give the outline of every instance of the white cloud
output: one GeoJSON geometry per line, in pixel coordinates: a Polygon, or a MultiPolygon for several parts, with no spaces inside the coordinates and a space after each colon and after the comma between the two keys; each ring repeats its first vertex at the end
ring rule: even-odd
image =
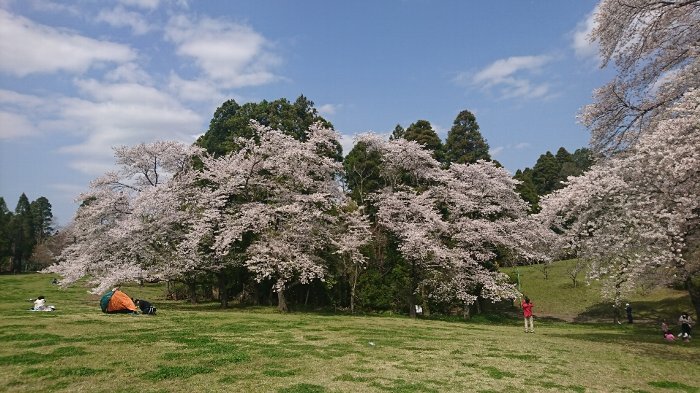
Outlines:
{"type": "Polygon", "coordinates": [[[144,9],[150,10],[154,10],[159,6],[160,0],[119,0],[120,3],[125,5],[132,6],[144,9]]]}
{"type": "Polygon", "coordinates": [[[59,71],[78,73],[84,72],[96,63],[109,62],[121,63],[130,61],[136,57],[136,53],[127,46],[106,41],[101,41],[79,35],[75,33],[61,30],[36,23],[21,16],[14,15],[0,8],[0,71],[21,77],[34,73],[51,73],[59,71]]]}
{"type": "Polygon", "coordinates": [[[551,57],[543,55],[541,56],[516,56],[498,60],[477,73],[473,78],[473,83],[482,83],[487,85],[500,83],[504,80],[509,78],[514,74],[522,70],[538,70],[545,64],[551,60],[551,57]]]}
{"type": "Polygon", "coordinates": [[[123,64],[110,71],[105,74],[105,79],[112,82],[128,82],[146,84],[152,84],[152,77],[136,63],[131,62],[129,63],[123,64]]]}
{"type": "Polygon", "coordinates": [[[541,73],[544,66],[553,60],[552,56],[541,55],[539,56],[516,56],[498,60],[474,74],[462,73],[455,78],[455,82],[463,85],[476,86],[487,91],[495,90],[500,98],[543,98],[551,95],[551,89],[549,84],[545,82],[534,82],[532,78],[541,73]]]}
{"type": "Polygon", "coordinates": [[[510,144],[503,146],[499,146],[491,148],[489,152],[491,156],[495,157],[501,155],[505,152],[515,150],[522,150],[531,147],[531,144],[527,142],[522,142],[515,144],[510,144]]]}
{"type": "Polygon", "coordinates": [[[38,120],[36,115],[30,116],[26,114],[30,113],[35,113],[36,108],[42,108],[42,113],[49,113],[53,108],[51,103],[39,97],[20,93],[10,90],[0,89],[0,139],[13,139],[36,135],[39,133],[39,129],[34,122],[38,120]]]}
{"type": "Polygon", "coordinates": [[[77,16],[81,14],[80,8],[74,5],[70,5],[62,3],[57,1],[47,0],[30,0],[29,3],[32,8],[37,11],[47,12],[54,13],[66,13],[75,16],[77,16]]]}
{"type": "Polygon", "coordinates": [[[0,111],[0,140],[5,139],[12,139],[24,137],[37,134],[37,131],[35,127],[28,118],[22,115],[10,112],[0,111]]]}
{"type": "Polygon", "coordinates": [[[343,156],[345,156],[351,151],[355,144],[355,139],[357,135],[358,134],[342,134],[341,132],[340,136],[340,140],[339,141],[342,147],[342,152],[343,156]]]}
{"type": "Polygon", "coordinates": [[[62,192],[73,197],[83,192],[85,192],[89,189],[84,184],[82,185],[63,183],[55,183],[47,185],[50,188],[62,192]]]}
{"type": "Polygon", "coordinates": [[[178,46],[176,51],[178,55],[191,58],[202,71],[205,77],[215,82],[223,88],[233,88],[266,84],[279,79],[272,71],[273,67],[279,64],[279,59],[270,50],[270,45],[264,37],[249,27],[245,25],[203,17],[197,20],[192,20],[184,14],[171,18],[166,29],[166,38],[178,46]]]}
{"type": "Polygon", "coordinates": [[[196,102],[205,102],[222,103],[226,98],[226,96],[218,90],[218,86],[211,81],[207,80],[189,80],[183,79],[178,75],[173,72],[170,76],[168,88],[181,99],[184,100],[196,102]]]}
{"type": "Polygon", "coordinates": [[[587,15],[586,19],[578,23],[572,35],[572,48],[578,58],[585,59],[590,59],[594,60],[598,63],[600,63],[599,52],[599,47],[597,42],[592,42],[588,39],[595,25],[595,16],[598,10],[597,6],[591,13],[587,15]]]}
{"type": "Polygon", "coordinates": [[[63,147],[60,151],[74,156],[71,167],[88,174],[101,174],[112,162],[112,146],[128,145],[160,139],[177,140],[188,143],[193,143],[191,135],[197,133],[203,125],[202,118],[170,96],[152,87],[134,83],[105,83],[93,80],[80,80],[75,82],[87,99],[65,98],[61,100],[62,111],[58,120],[53,126],[71,130],[84,140],[79,144],[63,147]]]}
{"type": "Polygon", "coordinates": [[[33,109],[43,104],[43,99],[39,97],[20,93],[10,90],[0,89],[0,106],[7,107],[12,107],[26,109],[33,109]]]}
{"type": "Polygon", "coordinates": [[[318,112],[323,115],[327,116],[331,116],[335,114],[340,107],[340,105],[329,104],[325,104],[318,107],[318,112]]]}
{"type": "Polygon", "coordinates": [[[98,14],[96,18],[97,21],[105,22],[114,27],[130,27],[134,35],[142,35],[152,30],[153,29],[142,15],[136,12],[128,11],[120,6],[118,6],[110,10],[101,10],[98,14]]]}

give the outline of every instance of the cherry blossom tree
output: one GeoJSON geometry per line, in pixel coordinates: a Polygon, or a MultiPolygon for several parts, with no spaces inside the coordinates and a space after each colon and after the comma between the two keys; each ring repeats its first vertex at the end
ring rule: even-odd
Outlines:
{"type": "Polygon", "coordinates": [[[361,272],[366,266],[367,262],[367,258],[362,252],[362,248],[370,243],[372,236],[370,223],[362,208],[357,206],[352,200],[348,199],[342,207],[338,210],[339,218],[335,230],[337,231],[332,240],[335,251],[341,258],[341,270],[347,275],[350,287],[350,310],[354,315],[357,284],[361,272]]]}
{"type": "Polygon", "coordinates": [[[692,89],[686,93],[645,131],[633,147],[595,166],[583,176],[569,179],[568,186],[545,199],[540,218],[560,229],[569,246],[590,262],[589,278],[603,280],[603,294],[618,305],[622,299],[641,285],[652,283],[659,285],[680,282],[686,285],[698,316],[700,311],[700,147],[700,90],[692,89]]]}
{"type": "Polygon", "coordinates": [[[642,285],[682,282],[687,287],[698,314],[700,315],[700,278],[698,274],[698,250],[700,235],[698,215],[700,159],[698,89],[700,85],[700,1],[602,0],[598,7],[591,40],[599,43],[604,66],[613,63],[617,70],[615,79],[595,92],[594,102],[583,109],[580,120],[591,130],[591,147],[607,157],[581,178],[569,178],[569,186],[548,198],[540,218],[560,229],[563,241],[590,264],[589,278],[603,279],[603,294],[619,307],[622,298],[642,285]]]}
{"type": "Polygon", "coordinates": [[[591,130],[591,146],[596,152],[609,153],[627,148],[635,143],[643,133],[650,131],[654,122],[690,89],[700,87],[700,2],[695,0],[667,0],[663,1],[649,0],[602,0],[597,9],[594,28],[590,38],[599,44],[602,66],[613,64],[618,72],[612,81],[595,91],[593,103],[585,107],[581,114],[581,121],[591,130]]]}
{"type": "Polygon", "coordinates": [[[336,132],[317,124],[310,127],[303,142],[288,135],[253,122],[254,138],[237,140],[241,148],[225,156],[215,157],[208,155],[201,155],[202,168],[192,180],[200,186],[185,187],[195,192],[187,208],[190,212],[185,224],[188,228],[186,239],[179,247],[184,260],[196,261],[192,267],[215,271],[230,266],[243,266],[259,280],[274,279],[279,310],[286,311],[285,289],[298,284],[306,284],[315,279],[324,279],[326,268],[323,253],[332,243],[334,227],[339,219],[332,213],[344,199],[336,178],[342,170],[342,165],[324,153],[335,149],[338,137],[336,132]]]}
{"type": "Polygon", "coordinates": [[[172,193],[166,192],[168,181],[173,175],[186,172],[191,163],[191,157],[199,152],[199,148],[187,146],[176,142],[156,142],[137,146],[115,148],[116,161],[120,169],[106,174],[90,183],[90,191],[80,195],[81,205],[76,214],[70,235],[76,240],[62,251],[58,264],[49,267],[47,271],[61,274],[62,284],[67,285],[87,276],[92,280],[94,293],[100,293],[118,283],[146,278],[158,272],[153,267],[163,265],[164,261],[173,257],[171,243],[183,234],[176,231],[180,217],[174,216],[172,206],[177,206],[176,201],[166,199],[172,193]]]}
{"type": "MultiPolygon", "coordinates": [[[[414,142],[401,139],[386,141],[375,135],[367,135],[358,140],[369,148],[379,151],[382,158],[380,173],[389,186],[374,194],[373,203],[377,209],[377,223],[399,240],[399,252],[411,265],[413,294],[420,292],[437,301],[456,301],[464,305],[466,310],[479,296],[494,300],[517,297],[517,290],[495,266],[499,248],[506,249],[524,259],[537,260],[547,257],[534,246],[549,235],[541,226],[527,217],[527,206],[515,191],[516,181],[504,170],[489,162],[479,161],[473,165],[453,164],[446,170],[432,157],[431,153],[414,142]]],[[[415,295],[409,301],[411,315],[415,316],[415,295]]]]}

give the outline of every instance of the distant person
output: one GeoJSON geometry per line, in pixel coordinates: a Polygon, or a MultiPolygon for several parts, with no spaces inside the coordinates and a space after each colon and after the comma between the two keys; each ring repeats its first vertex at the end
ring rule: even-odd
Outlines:
{"type": "Polygon", "coordinates": [[[534,326],[532,309],[534,305],[526,295],[521,303],[521,306],[523,311],[525,330],[526,333],[534,333],[534,326]]]}
{"type": "Polygon", "coordinates": [[[663,337],[666,341],[672,341],[676,340],[674,335],[669,328],[667,323],[664,321],[662,321],[661,326],[663,337]]]}
{"type": "Polygon", "coordinates": [[[661,327],[662,332],[665,336],[665,334],[671,332],[668,326],[668,325],[665,320],[663,322],[662,320],[661,327]]]}
{"type": "Polygon", "coordinates": [[[679,337],[683,338],[684,342],[689,342],[691,335],[692,320],[688,313],[683,313],[679,318],[679,323],[681,327],[681,332],[679,337]]]}
{"type": "Polygon", "coordinates": [[[633,323],[632,308],[630,304],[628,303],[626,303],[625,309],[628,322],[628,323],[632,324],[633,323]]]}
{"type": "Polygon", "coordinates": [[[155,315],[157,310],[151,303],[145,300],[141,299],[133,299],[135,305],[140,309],[143,314],[151,315],[155,315]]]}
{"type": "Polygon", "coordinates": [[[34,311],[54,311],[55,307],[52,305],[46,305],[46,301],[44,296],[40,296],[34,301],[34,305],[32,309],[34,311]]]}

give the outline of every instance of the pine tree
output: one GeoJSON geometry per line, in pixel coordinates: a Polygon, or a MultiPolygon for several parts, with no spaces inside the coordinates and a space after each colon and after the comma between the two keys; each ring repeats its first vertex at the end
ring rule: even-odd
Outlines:
{"type": "Polygon", "coordinates": [[[443,162],[444,155],[442,142],[437,134],[433,129],[431,124],[426,120],[418,120],[407,128],[404,135],[404,139],[417,142],[426,149],[432,152],[434,158],[439,161],[443,162]]]}
{"type": "Polygon", "coordinates": [[[479,126],[474,115],[469,110],[464,110],[458,114],[448,135],[445,145],[445,157],[447,162],[452,163],[474,163],[479,160],[491,161],[488,144],[484,139],[479,130],[479,126]]]}

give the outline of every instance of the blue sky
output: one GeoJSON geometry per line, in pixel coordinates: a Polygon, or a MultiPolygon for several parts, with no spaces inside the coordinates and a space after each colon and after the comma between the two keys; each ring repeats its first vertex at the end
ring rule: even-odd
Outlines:
{"type": "Polygon", "coordinates": [[[22,191],[32,200],[46,196],[60,225],[68,223],[75,212],[75,197],[87,188],[90,181],[112,167],[112,147],[169,138],[190,143],[207,128],[215,108],[231,97],[240,103],[306,95],[343,136],[345,154],[351,148],[354,135],[365,132],[390,133],[397,123],[405,127],[420,119],[429,120],[443,140],[458,113],[467,108],[474,113],[494,156],[511,172],[533,165],[540,153],[563,146],[572,151],[587,144],[588,132],[576,122],[577,111],[591,100],[592,91],[610,79],[610,70],[599,70],[595,47],[583,39],[591,26],[596,1],[529,1],[395,0],[325,1],[252,0],[248,1],[140,0],[98,1],[0,0],[0,194],[12,211],[22,191]]]}

